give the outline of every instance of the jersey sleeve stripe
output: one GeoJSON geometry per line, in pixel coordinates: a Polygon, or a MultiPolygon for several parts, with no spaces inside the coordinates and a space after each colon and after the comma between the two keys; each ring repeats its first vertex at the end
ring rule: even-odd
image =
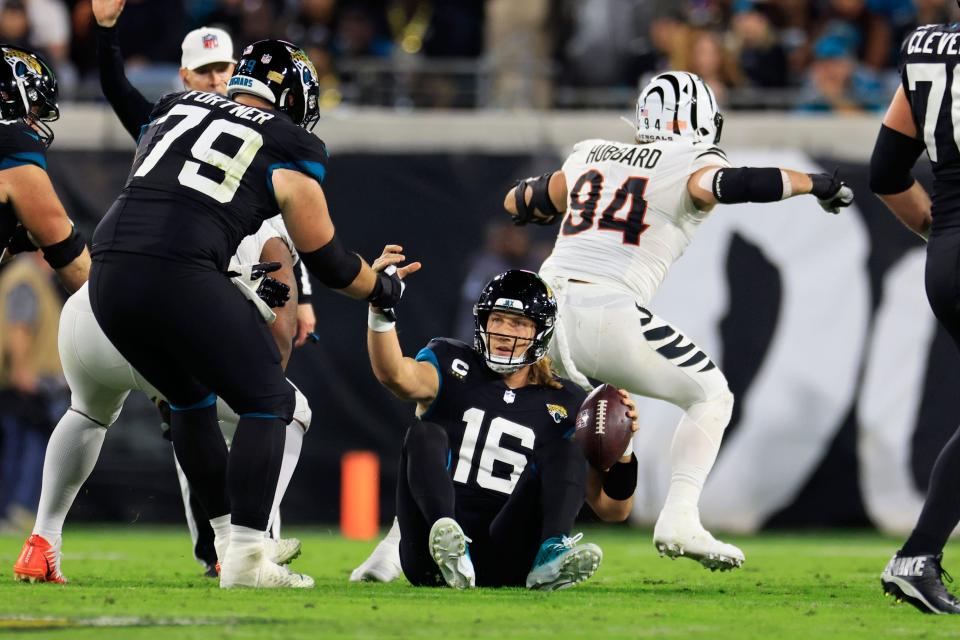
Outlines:
{"type": "Polygon", "coordinates": [[[438,378],[438,385],[437,394],[425,412],[420,415],[421,419],[425,419],[429,417],[441,393],[443,382],[443,377],[438,359],[434,351],[428,347],[424,347],[415,355],[415,360],[419,362],[428,362],[433,365],[437,372],[438,378]]]}
{"type": "Polygon", "coordinates": [[[272,175],[275,170],[280,169],[287,169],[303,173],[315,179],[322,185],[325,177],[325,167],[322,163],[314,161],[297,161],[295,162],[275,163],[268,167],[266,175],[267,186],[271,196],[275,197],[272,181],[272,175]]]}
{"type": "Polygon", "coordinates": [[[725,153],[720,148],[714,147],[696,156],[696,160],[707,155],[712,155],[710,154],[716,155],[720,157],[726,161],[727,157],[725,153]]]}
{"type": "Polygon", "coordinates": [[[19,152],[3,157],[0,161],[0,170],[3,170],[25,165],[32,164],[46,170],[47,168],[46,160],[43,154],[34,152],[19,152]]]}

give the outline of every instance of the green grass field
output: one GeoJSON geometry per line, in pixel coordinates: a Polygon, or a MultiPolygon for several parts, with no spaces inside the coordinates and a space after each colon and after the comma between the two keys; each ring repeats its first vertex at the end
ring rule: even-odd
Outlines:
{"type": "MultiPolygon", "coordinates": [[[[349,572],[373,548],[371,543],[347,541],[323,529],[286,531],[303,539],[305,552],[292,566],[317,578],[317,588],[304,591],[221,591],[214,580],[203,578],[191,556],[186,532],[176,528],[135,526],[68,529],[63,570],[72,583],[66,586],[20,584],[7,577],[0,582],[0,637],[73,638],[441,638],[765,638],[943,638],[960,635],[960,619],[924,615],[881,595],[878,576],[898,541],[869,533],[791,534],[775,533],[729,540],[744,548],[748,563],[734,573],[710,573],[691,561],[659,559],[645,531],[599,528],[586,530],[586,539],[599,543],[606,554],[601,568],[592,581],[563,592],[538,593],[517,589],[457,591],[411,587],[402,580],[390,585],[347,583],[349,572]]],[[[0,560],[8,577],[22,542],[20,538],[0,537],[0,560]]],[[[947,559],[960,558],[960,544],[947,549],[947,559]]]]}

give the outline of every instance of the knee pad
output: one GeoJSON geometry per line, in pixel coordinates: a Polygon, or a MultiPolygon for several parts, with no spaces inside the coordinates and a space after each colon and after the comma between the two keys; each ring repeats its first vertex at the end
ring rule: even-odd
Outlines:
{"type": "Polygon", "coordinates": [[[713,435],[717,432],[722,435],[731,418],[734,404],[734,396],[726,386],[723,390],[713,395],[706,400],[695,404],[687,409],[687,416],[713,435]]]}

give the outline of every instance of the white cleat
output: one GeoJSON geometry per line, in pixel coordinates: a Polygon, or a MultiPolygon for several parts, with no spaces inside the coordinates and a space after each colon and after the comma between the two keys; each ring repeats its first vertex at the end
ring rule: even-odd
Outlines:
{"type": "Polygon", "coordinates": [[[466,536],[458,523],[453,518],[445,517],[437,520],[431,528],[428,541],[430,555],[437,564],[446,583],[452,588],[463,589],[475,587],[475,571],[467,549],[467,543],[471,541],[466,536]]]}
{"type": "Polygon", "coordinates": [[[293,538],[279,539],[265,538],[264,552],[270,561],[278,565],[286,565],[301,555],[301,543],[299,539],[293,538]]]}
{"type": "Polygon", "coordinates": [[[388,537],[380,542],[368,558],[350,574],[350,582],[379,582],[388,583],[398,578],[402,573],[399,551],[399,539],[393,540],[388,537]]]}
{"type": "Polygon", "coordinates": [[[220,576],[220,587],[225,589],[239,587],[262,588],[312,588],[315,584],[313,578],[302,574],[296,573],[269,560],[261,546],[241,550],[236,548],[239,545],[231,545],[227,553],[226,561],[222,564],[220,576]]]}
{"type": "Polygon", "coordinates": [[[712,571],[725,571],[741,567],[745,559],[743,552],[737,547],[715,539],[699,522],[698,517],[685,514],[671,514],[661,513],[654,530],[653,542],[660,555],[672,558],[685,557],[699,562],[712,571]]]}

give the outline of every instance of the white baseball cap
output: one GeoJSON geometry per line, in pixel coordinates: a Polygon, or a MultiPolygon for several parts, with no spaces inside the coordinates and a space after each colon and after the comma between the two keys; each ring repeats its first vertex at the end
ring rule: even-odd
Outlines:
{"type": "Polygon", "coordinates": [[[208,64],[220,62],[236,63],[233,57],[233,46],[231,37],[227,32],[221,29],[208,27],[202,27],[188,33],[183,40],[181,66],[190,70],[194,70],[208,64]]]}

